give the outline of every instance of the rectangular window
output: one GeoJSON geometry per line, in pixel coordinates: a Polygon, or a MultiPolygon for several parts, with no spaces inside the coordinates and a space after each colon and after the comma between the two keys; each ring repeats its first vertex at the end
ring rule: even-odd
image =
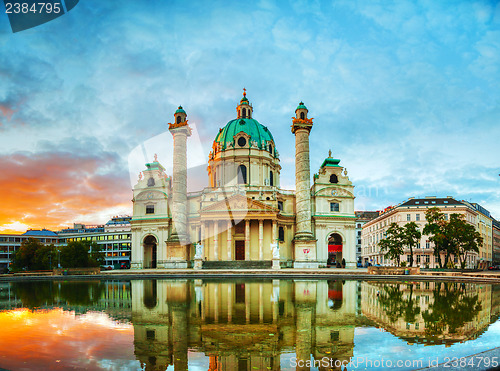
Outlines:
{"type": "Polygon", "coordinates": [[[417,255],[417,263],[418,265],[421,261],[421,256],[419,255],[417,255]]]}
{"type": "Polygon", "coordinates": [[[426,263],[430,263],[430,255],[425,255],[425,261],[426,263]]]}
{"type": "Polygon", "coordinates": [[[426,244],[426,249],[429,249],[430,247],[430,243],[427,239],[426,244]]]}
{"type": "Polygon", "coordinates": [[[154,209],[154,205],[146,205],[146,214],[154,214],[155,210],[154,209]]]}
{"type": "Polygon", "coordinates": [[[411,221],[411,214],[407,214],[407,221],[411,221]]]}
{"type": "Polygon", "coordinates": [[[410,255],[407,255],[406,257],[407,259],[408,264],[410,261],[410,255]]]}
{"type": "Polygon", "coordinates": [[[333,202],[331,203],[330,204],[330,211],[333,212],[338,212],[339,210],[339,203],[333,202]]]}
{"type": "Polygon", "coordinates": [[[420,221],[420,214],[416,214],[416,221],[420,221]]]}
{"type": "Polygon", "coordinates": [[[444,214],[444,219],[447,220],[448,220],[448,214],[444,214]]]}

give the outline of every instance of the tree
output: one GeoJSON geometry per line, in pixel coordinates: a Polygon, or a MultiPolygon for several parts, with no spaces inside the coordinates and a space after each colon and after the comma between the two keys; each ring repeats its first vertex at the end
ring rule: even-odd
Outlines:
{"type": "Polygon", "coordinates": [[[423,230],[424,235],[429,235],[429,241],[434,243],[434,248],[434,253],[433,253],[439,264],[440,268],[443,268],[443,264],[441,258],[441,253],[444,252],[446,253],[445,238],[445,230],[446,223],[444,214],[436,207],[432,207],[425,212],[425,217],[427,222],[423,230]]]}
{"type": "Polygon", "coordinates": [[[434,207],[426,211],[426,215],[427,223],[423,230],[424,234],[429,235],[429,240],[434,242],[434,256],[438,257],[439,266],[443,269],[443,264],[441,260],[441,253],[445,253],[445,258],[444,267],[448,267],[451,255],[458,257],[462,269],[465,269],[466,262],[468,254],[475,252],[479,252],[479,245],[481,245],[483,240],[480,235],[475,229],[475,227],[467,222],[463,214],[451,214],[448,221],[445,220],[445,215],[440,212],[438,208],[434,207]]]}
{"type": "Polygon", "coordinates": [[[467,255],[471,252],[479,253],[479,245],[482,245],[483,240],[479,232],[477,232],[474,226],[466,222],[464,215],[460,214],[451,214],[450,219],[447,225],[447,236],[449,240],[450,250],[453,254],[459,258],[461,269],[465,269],[467,255]]]}
{"type": "Polygon", "coordinates": [[[396,223],[391,223],[390,227],[386,230],[386,237],[379,242],[379,247],[382,252],[387,251],[384,255],[387,258],[393,260],[395,259],[399,268],[400,264],[400,259],[403,252],[403,243],[402,238],[403,232],[403,228],[396,223]]]}
{"type": "Polygon", "coordinates": [[[67,245],[62,247],[60,251],[61,265],[65,268],[79,268],[96,267],[104,263],[104,255],[98,245],[89,241],[70,241],[67,245]]]}
{"type": "Polygon", "coordinates": [[[28,238],[27,240],[23,241],[19,249],[14,254],[12,261],[12,270],[48,270],[52,268],[52,262],[54,261],[55,251],[54,245],[44,245],[39,240],[32,238],[28,238]]]}
{"type": "Polygon", "coordinates": [[[403,230],[402,238],[404,246],[408,246],[410,250],[410,259],[409,266],[412,267],[413,265],[413,247],[417,246],[417,245],[420,240],[422,235],[420,231],[419,226],[415,222],[411,222],[404,225],[403,230]]]}

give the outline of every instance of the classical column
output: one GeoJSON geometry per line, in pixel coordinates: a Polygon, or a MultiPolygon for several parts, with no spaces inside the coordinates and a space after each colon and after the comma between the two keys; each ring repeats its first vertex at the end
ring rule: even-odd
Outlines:
{"type": "Polygon", "coordinates": [[[214,323],[218,323],[219,311],[219,304],[218,295],[219,297],[218,291],[219,283],[216,283],[214,289],[214,323]]]}
{"type": "Polygon", "coordinates": [[[251,220],[247,219],[245,221],[245,260],[250,260],[250,221],[251,220]]]}
{"type": "Polygon", "coordinates": [[[316,242],[312,230],[311,200],[310,189],[310,169],[309,146],[309,134],[313,126],[312,119],[307,118],[308,110],[301,101],[295,112],[297,117],[293,118],[292,132],[295,136],[296,192],[296,230],[294,239],[295,251],[295,256],[294,267],[303,268],[317,268],[318,264],[316,254],[316,242]]]}
{"type": "Polygon", "coordinates": [[[264,318],[264,311],[263,294],[263,288],[262,283],[259,283],[259,322],[262,323],[264,318]]]}
{"type": "Polygon", "coordinates": [[[272,243],[277,243],[278,236],[277,231],[278,227],[277,222],[278,221],[274,220],[272,222],[272,243]]]}
{"type": "Polygon", "coordinates": [[[214,240],[214,260],[217,261],[219,260],[218,255],[218,220],[215,220],[213,229],[214,233],[213,242],[214,240]]]}
{"type": "Polygon", "coordinates": [[[259,219],[259,260],[263,260],[263,221],[262,219],[259,219]]]}
{"type": "Polygon", "coordinates": [[[250,323],[250,309],[251,311],[250,302],[250,286],[249,284],[245,284],[245,309],[246,319],[246,323],[250,323]]]}
{"type": "Polygon", "coordinates": [[[233,303],[232,290],[233,284],[229,282],[228,287],[227,299],[228,303],[228,323],[231,323],[232,321],[233,303]]]}
{"type": "Polygon", "coordinates": [[[231,220],[228,220],[227,223],[227,257],[228,261],[231,261],[232,259],[232,225],[231,220]]]}
{"type": "Polygon", "coordinates": [[[203,246],[203,247],[204,252],[207,247],[205,243],[205,232],[206,230],[205,223],[203,220],[201,223],[201,233],[200,242],[203,246]]]}

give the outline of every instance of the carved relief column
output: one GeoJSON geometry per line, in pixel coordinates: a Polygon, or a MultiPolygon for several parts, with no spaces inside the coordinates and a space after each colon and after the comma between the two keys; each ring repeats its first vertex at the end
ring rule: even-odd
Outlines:
{"type": "Polygon", "coordinates": [[[228,220],[227,223],[227,257],[228,261],[231,261],[232,259],[232,225],[231,220],[228,220]]]}
{"type": "Polygon", "coordinates": [[[261,219],[259,219],[259,260],[263,260],[263,220],[261,219]]]}
{"type": "Polygon", "coordinates": [[[245,221],[245,260],[250,260],[250,221],[251,220],[247,219],[245,221]]]}
{"type": "Polygon", "coordinates": [[[166,242],[168,254],[168,258],[162,263],[160,267],[167,268],[187,268],[189,259],[190,243],[187,226],[187,204],[187,139],[191,134],[191,129],[188,124],[186,119],[187,113],[180,106],[174,115],[175,119],[174,123],[169,123],[169,130],[173,137],[173,148],[172,195],[171,208],[172,214],[172,232],[169,239],[166,242]]]}
{"type": "Polygon", "coordinates": [[[318,266],[316,247],[316,241],[313,234],[312,229],[311,196],[310,183],[310,165],[309,142],[309,135],[313,125],[312,119],[307,118],[308,111],[302,101],[295,111],[296,115],[293,119],[292,132],[295,136],[295,165],[296,187],[296,231],[294,239],[295,253],[294,267],[299,268],[317,268],[318,266]]]}

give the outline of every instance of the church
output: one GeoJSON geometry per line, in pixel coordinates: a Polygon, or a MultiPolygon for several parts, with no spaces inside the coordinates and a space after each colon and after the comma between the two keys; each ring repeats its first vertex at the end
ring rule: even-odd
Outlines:
{"type": "Polygon", "coordinates": [[[132,245],[131,269],[170,268],[216,269],[265,268],[314,268],[330,266],[356,268],[355,222],[353,185],[339,159],[332,158],[331,151],[311,180],[309,146],[309,137],[315,124],[303,102],[299,103],[292,118],[290,135],[295,135],[295,191],[280,189],[280,163],[279,154],[274,138],[269,129],[254,118],[253,108],[244,91],[243,96],[236,108],[236,116],[216,133],[208,158],[207,187],[196,192],[187,192],[187,142],[192,133],[185,110],[180,106],[174,114],[174,122],[169,124],[169,130],[173,137],[173,170],[170,176],[156,158],[146,166],[133,190],[132,245]]]}

